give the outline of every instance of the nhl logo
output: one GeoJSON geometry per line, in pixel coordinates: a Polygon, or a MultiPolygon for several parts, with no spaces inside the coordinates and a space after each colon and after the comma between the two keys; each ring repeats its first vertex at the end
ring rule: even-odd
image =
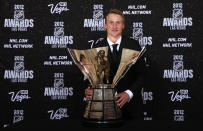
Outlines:
{"type": "Polygon", "coordinates": [[[23,20],[24,18],[24,11],[22,10],[15,10],[14,13],[14,19],[17,20],[23,20]]]}
{"type": "Polygon", "coordinates": [[[63,37],[64,35],[64,28],[62,27],[55,27],[54,30],[54,36],[57,37],[63,37]]]}
{"type": "Polygon", "coordinates": [[[14,65],[14,70],[18,72],[25,70],[24,69],[24,62],[15,62],[14,65]]]}
{"type": "Polygon", "coordinates": [[[174,9],[173,12],[172,17],[176,19],[179,19],[183,17],[183,10],[181,9],[174,9]]]}
{"type": "Polygon", "coordinates": [[[142,37],[143,37],[143,29],[141,28],[134,28],[133,31],[133,38],[137,40],[142,37]]]}
{"type": "Polygon", "coordinates": [[[103,11],[101,10],[94,10],[93,13],[93,19],[98,20],[104,19],[103,18],[103,11]]]}
{"type": "Polygon", "coordinates": [[[178,71],[182,71],[184,67],[183,66],[183,61],[174,61],[173,64],[173,69],[178,72],[178,71]]]}
{"type": "Polygon", "coordinates": [[[55,79],[54,82],[54,88],[58,88],[57,89],[65,87],[64,86],[64,80],[62,79],[55,79]]]}

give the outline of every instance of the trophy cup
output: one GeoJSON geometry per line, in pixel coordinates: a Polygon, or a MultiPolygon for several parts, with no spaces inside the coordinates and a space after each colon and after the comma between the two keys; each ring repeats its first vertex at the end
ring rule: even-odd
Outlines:
{"type": "Polygon", "coordinates": [[[68,48],[68,51],[70,55],[74,62],[82,72],[89,81],[91,85],[91,88],[93,91],[92,99],[87,101],[86,106],[83,117],[83,124],[89,126],[112,126],[121,124],[123,120],[122,118],[122,114],[121,110],[117,105],[115,100],[116,88],[114,88],[122,77],[125,75],[132,65],[136,63],[136,62],[142,55],[145,51],[145,47],[140,51],[132,50],[123,48],[122,52],[121,61],[117,71],[116,75],[115,75],[112,83],[109,83],[109,77],[110,67],[109,62],[107,57],[108,55],[108,51],[109,47],[107,45],[106,47],[102,47],[83,50],[72,49],[68,48]]]}

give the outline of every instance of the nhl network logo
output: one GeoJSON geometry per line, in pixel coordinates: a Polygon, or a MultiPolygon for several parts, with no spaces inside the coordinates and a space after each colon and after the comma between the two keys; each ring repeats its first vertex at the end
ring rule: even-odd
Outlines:
{"type": "Polygon", "coordinates": [[[54,25],[55,26],[54,29],[54,36],[45,36],[45,39],[44,44],[51,44],[52,46],[52,48],[67,48],[67,44],[73,44],[73,36],[64,36],[64,22],[55,22],[54,25]]]}
{"type": "Polygon", "coordinates": [[[172,18],[164,18],[163,21],[163,27],[168,26],[170,27],[170,30],[186,30],[186,26],[192,26],[193,22],[192,24],[192,17],[183,17],[183,4],[181,3],[173,3],[173,11],[172,18]]]}
{"type": "Polygon", "coordinates": [[[27,79],[33,79],[34,77],[34,71],[32,70],[25,70],[24,63],[24,56],[15,56],[14,59],[14,70],[5,70],[4,75],[4,79],[11,79],[11,82],[27,82],[27,79]]]}
{"type": "Polygon", "coordinates": [[[60,2],[56,4],[56,6],[53,5],[55,4],[49,4],[48,7],[52,7],[50,9],[51,14],[52,14],[56,13],[57,15],[57,13],[60,14],[61,14],[61,12],[70,10],[67,8],[67,2],[60,2]]]}
{"type": "Polygon", "coordinates": [[[51,99],[54,100],[66,100],[67,98],[67,96],[72,96],[73,94],[73,89],[72,87],[66,88],[68,87],[64,87],[64,74],[62,73],[55,73],[54,76],[55,77],[54,82],[54,87],[46,87],[44,92],[44,96],[51,96],[51,99]]]}
{"type": "Polygon", "coordinates": [[[190,78],[190,79],[193,78],[193,70],[191,69],[184,69],[183,59],[183,55],[174,55],[173,58],[174,62],[173,60],[173,70],[164,70],[163,77],[164,78],[170,78],[171,80],[171,82],[187,82],[187,79],[190,78]]]}
{"type": "Polygon", "coordinates": [[[151,36],[145,37],[147,36],[143,36],[143,23],[141,22],[133,22],[133,27],[132,38],[139,41],[140,46],[143,47],[147,45],[152,45],[152,37],[151,36]]]}
{"type": "Polygon", "coordinates": [[[4,27],[8,27],[11,28],[12,31],[27,31],[28,26],[29,27],[33,28],[34,26],[34,20],[32,19],[25,19],[24,10],[24,5],[14,5],[14,19],[5,19],[4,23],[4,27]]]}
{"type": "Polygon", "coordinates": [[[94,8],[93,13],[93,19],[84,19],[84,27],[91,28],[91,31],[105,31],[104,25],[105,21],[103,14],[103,5],[101,4],[97,4],[99,5],[93,5],[93,10],[94,8]]]}

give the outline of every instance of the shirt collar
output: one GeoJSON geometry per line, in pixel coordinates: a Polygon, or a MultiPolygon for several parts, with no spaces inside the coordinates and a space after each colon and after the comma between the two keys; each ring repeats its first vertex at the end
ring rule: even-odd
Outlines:
{"type": "Polygon", "coordinates": [[[107,41],[110,47],[110,48],[112,52],[113,48],[112,45],[115,44],[119,44],[117,45],[117,49],[118,51],[121,43],[122,36],[115,42],[117,43],[113,43],[107,36],[107,41]]]}

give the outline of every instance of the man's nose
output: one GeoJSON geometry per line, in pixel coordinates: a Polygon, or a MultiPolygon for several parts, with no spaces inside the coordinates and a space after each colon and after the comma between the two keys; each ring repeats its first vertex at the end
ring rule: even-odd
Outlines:
{"type": "Polygon", "coordinates": [[[117,28],[117,24],[115,22],[113,25],[113,28],[117,28]]]}

